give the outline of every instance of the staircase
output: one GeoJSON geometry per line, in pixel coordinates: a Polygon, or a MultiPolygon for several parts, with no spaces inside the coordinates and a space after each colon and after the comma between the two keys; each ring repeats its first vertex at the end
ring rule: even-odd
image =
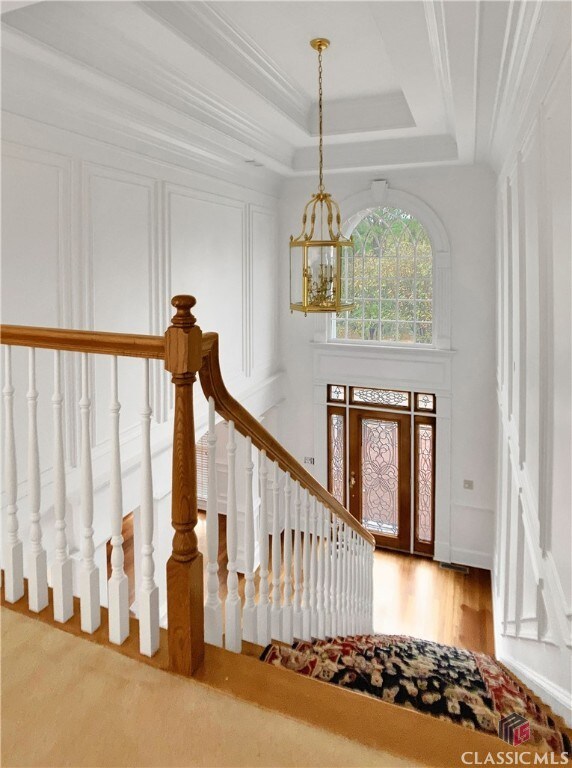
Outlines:
{"type": "Polygon", "coordinates": [[[171,301],[177,312],[163,337],[13,326],[1,326],[4,362],[5,537],[2,556],[2,604],[155,667],[177,673],[376,747],[432,765],[448,765],[462,743],[468,748],[497,750],[502,743],[488,733],[473,732],[405,707],[396,707],[385,697],[356,696],[347,686],[316,683],[338,676],[337,662],[315,663],[320,675],[286,675],[281,667],[296,667],[301,657],[319,660],[349,642],[371,644],[374,538],[227,392],[220,370],[217,334],[201,332],[191,312],[195,299],[178,295],[171,301]],[[164,429],[152,423],[153,383],[161,373],[153,361],[162,361],[173,382],[171,494],[161,493],[161,504],[155,503],[153,453],[157,440],[164,439],[164,429]],[[118,361],[139,358],[140,422],[136,460],[129,458],[130,484],[125,483],[126,464],[119,424],[121,386],[118,361]],[[204,552],[199,552],[193,388],[197,374],[208,404],[208,486],[204,552]],[[102,416],[92,411],[91,387],[102,358],[107,358],[110,392],[108,412],[109,465],[103,468],[91,432],[102,416]],[[12,353],[17,346],[27,348],[27,430],[14,417],[15,385],[22,384],[21,372],[14,375],[12,353]],[[44,430],[38,427],[38,388],[51,397],[51,461],[47,469],[39,463],[44,430]],[[125,513],[136,509],[134,561],[135,586],[126,576],[122,530],[125,513]],[[223,488],[218,487],[217,454],[221,420],[225,425],[227,462],[223,488]],[[70,396],[77,390],[79,465],[70,471],[75,408],[70,396]],[[226,573],[219,566],[220,498],[224,498],[226,573]],[[168,562],[156,562],[156,542],[175,531],[168,562]],[[72,476],[77,479],[77,514],[71,515],[68,485],[72,476]],[[18,484],[18,461],[26,455],[26,482],[18,484]],[[54,354],[51,370],[35,351],[48,349],[54,354]],[[80,547],[73,552],[71,532],[76,528],[80,547]],[[161,511],[168,500],[171,507],[170,525],[161,511]],[[111,571],[108,579],[106,549],[110,537],[111,571]],[[162,628],[162,603],[166,603],[167,629],[162,628]],[[103,487],[105,503],[94,502],[103,487]]]}
{"type": "Polygon", "coordinates": [[[172,302],[177,312],[163,337],[3,325],[4,362],[5,535],[3,558],[6,602],[14,605],[26,597],[29,611],[39,614],[50,606],[54,622],[65,625],[76,614],[78,597],[81,632],[91,635],[99,631],[106,608],[109,643],[120,646],[131,636],[131,617],[136,616],[141,656],[152,657],[160,650],[161,624],[167,623],[170,670],[191,675],[203,664],[205,642],[239,653],[244,642],[265,645],[273,638],[281,641],[371,630],[373,537],[227,392],[220,370],[217,334],[201,332],[191,312],[195,298],[177,295],[172,302]],[[198,374],[208,405],[208,492],[205,552],[199,552],[196,528],[198,520],[193,386],[198,374]],[[162,361],[173,382],[171,483],[166,487],[164,470],[157,478],[157,443],[164,439],[165,428],[152,418],[159,372],[156,361],[162,361]],[[134,385],[139,385],[139,435],[129,435],[129,455],[126,461],[126,438],[120,429],[121,397],[130,408],[134,385]],[[125,513],[135,509],[133,579],[127,578],[122,532],[125,513]],[[217,488],[217,424],[225,423],[226,488],[217,488]],[[227,573],[219,573],[219,518],[222,511],[226,519],[227,573]],[[101,389],[93,389],[106,367],[110,382],[108,409],[101,404],[101,389]],[[174,531],[171,553],[166,563],[157,560],[164,548],[161,542],[174,531]],[[20,401],[25,393],[28,429],[22,429],[20,401]],[[244,600],[239,593],[238,566],[244,574],[244,600]],[[111,574],[107,577],[107,541],[111,541],[111,574]],[[126,369],[132,358],[140,358],[139,370],[126,369]],[[101,449],[99,434],[108,434],[107,451],[101,449]],[[51,419],[47,419],[44,405],[51,394],[51,419]],[[51,451],[46,448],[45,432],[51,431],[51,451]],[[168,504],[171,508],[171,527],[164,519],[168,504]],[[224,604],[221,598],[221,580],[227,583],[224,604]],[[15,353],[24,347],[27,364],[15,353]],[[53,350],[51,366],[43,350],[53,350]],[[27,474],[24,482],[18,483],[18,472],[27,474]],[[206,600],[202,595],[206,573],[206,600]]]}

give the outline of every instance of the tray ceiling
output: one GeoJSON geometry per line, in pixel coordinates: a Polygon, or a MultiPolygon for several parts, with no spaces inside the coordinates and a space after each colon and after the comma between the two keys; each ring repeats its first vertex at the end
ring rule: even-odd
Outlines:
{"type": "Polygon", "coordinates": [[[324,56],[326,161],[329,172],[440,163],[490,162],[509,86],[515,94],[526,79],[529,54],[534,50],[534,32],[547,8],[567,3],[451,2],[293,2],[163,2],[50,2],[4,5],[2,20],[3,44],[3,109],[80,131],[153,146],[178,158],[196,156],[234,167],[246,162],[285,176],[315,172],[317,62],[308,42],[313,36],[327,36],[333,43],[324,56]]]}

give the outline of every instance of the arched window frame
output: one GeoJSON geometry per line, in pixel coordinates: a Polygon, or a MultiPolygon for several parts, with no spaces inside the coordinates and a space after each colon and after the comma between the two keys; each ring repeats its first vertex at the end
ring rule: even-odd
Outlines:
{"type": "Polygon", "coordinates": [[[374,342],[358,340],[343,340],[335,338],[333,331],[335,316],[322,316],[317,320],[316,341],[325,341],[347,345],[389,346],[397,348],[418,349],[434,349],[449,350],[451,346],[451,257],[448,237],[442,222],[430,206],[419,198],[407,192],[390,188],[386,181],[374,181],[369,189],[352,195],[341,201],[341,209],[348,216],[342,230],[344,235],[349,236],[368,210],[385,207],[399,208],[415,217],[425,229],[431,243],[433,258],[433,343],[417,345],[405,342],[374,342]]]}

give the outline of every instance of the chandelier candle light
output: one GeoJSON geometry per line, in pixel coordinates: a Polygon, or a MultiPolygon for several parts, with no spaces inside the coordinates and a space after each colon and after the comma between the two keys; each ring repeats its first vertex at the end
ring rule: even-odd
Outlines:
{"type": "Polygon", "coordinates": [[[319,184],[318,191],[305,206],[302,222],[302,230],[299,236],[290,238],[290,306],[292,311],[308,312],[343,312],[353,309],[354,281],[353,276],[354,260],[353,241],[343,236],[341,232],[341,216],[338,204],[325,189],[323,181],[323,122],[322,53],[330,44],[326,38],[316,38],[309,43],[318,53],[319,95],[319,184]]]}

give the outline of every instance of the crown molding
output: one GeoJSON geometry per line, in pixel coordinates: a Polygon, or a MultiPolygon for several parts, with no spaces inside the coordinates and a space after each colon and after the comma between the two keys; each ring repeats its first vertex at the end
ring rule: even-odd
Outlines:
{"type": "Polygon", "coordinates": [[[539,108],[570,51],[570,5],[566,3],[549,3],[538,0],[533,2],[519,3],[513,0],[508,15],[499,75],[486,153],[496,171],[500,172],[511,160],[510,150],[525,138],[526,126],[533,122],[539,108]]]}
{"type": "Polygon", "coordinates": [[[541,0],[529,3],[519,3],[512,0],[509,7],[502,52],[490,130],[488,149],[490,153],[493,146],[498,139],[498,135],[507,116],[514,106],[514,99],[519,88],[526,56],[528,56],[534,30],[538,21],[541,8],[541,0]]]}
{"type": "MultiPolygon", "coordinates": [[[[403,167],[440,162],[458,162],[457,144],[453,137],[448,135],[417,137],[394,139],[381,139],[372,141],[330,145],[327,148],[325,161],[328,172],[337,171],[347,171],[357,169],[373,169],[399,165],[403,167]]],[[[317,160],[315,147],[305,147],[296,150],[294,157],[294,171],[300,173],[315,173],[317,160]]]]}
{"type": "Polygon", "coordinates": [[[445,107],[446,118],[449,131],[456,138],[460,162],[470,164],[474,162],[476,146],[478,75],[479,47],[481,20],[481,3],[449,3],[441,1],[424,3],[428,36],[435,69],[445,107]]]}
{"type": "Polygon", "coordinates": [[[2,0],[0,3],[0,15],[4,16],[5,14],[23,7],[36,4],[42,0],[2,0]]]}
{"type": "Polygon", "coordinates": [[[301,90],[298,84],[286,76],[259,46],[243,30],[238,30],[220,9],[204,2],[181,3],[143,2],[140,7],[169,28],[181,38],[223,67],[271,104],[300,128],[306,131],[311,104],[310,100],[301,90]]]}
{"type": "Polygon", "coordinates": [[[246,162],[255,159],[266,167],[266,171],[282,175],[291,173],[292,149],[281,142],[269,148],[270,136],[262,147],[249,132],[240,130],[237,122],[234,127],[224,107],[211,111],[211,120],[199,119],[202,107],[195,117],[162,103],[91,68],[9,27],[3,27],[4,71],[3,110],[96,138],[102,138],[101,131],[112,131],[104,137],[109,142],[130,147],[130,141],[137,141],[181,159],[198,161],[209,166],[245,175],[262,172],[246,162]],[[214,127],[217,121],[222,127],[214,127]]]}
{"type": "MultiPolygon", "coordinates": [[[[330,100],[326,103],[324,135],[335,135],[349,133],[360,133],[408,128],[415,128],[415,122],[403,93],[399,92],[362,97],[330,100]]],[[[311,106],[308,122],[308,132],[313,136],[317,136],[318,114],[318,105],[315,101],[311,106]]]]}
{"type": "MultiPolygon", "coordinates": [[[[2,24],[2,48],[41,66],[43,71],[37,75],[45,79],[48,71],[58,78],[65,78],[97,90],[100,95],[118,95],[120,107],[125,99],[127,104],[131,98],[148,99],[150,112],[160,103],[165,104],[173,115],[188,120],[190,125],[200,125],[232,139],[244,146],[238,151],[242,159],[254,159],[271,166],[280,172],[288,172],[291,166],[292,150],[288,143],[265,130],[243,113],[226,105],[214,94],[192,85],[183,73],[155,58],[147,50],[131,45],[119,45],[110,33],[101,40],[94,41],[85,35],[84,45],[93,44],[106,48],[106,58],[113,63],[114,70],[128,76],[130,82],[122,81],[85,64],[55,48],[33,38],[13,26],[2,24]]],[[[167,114],[164,109],[160,115],[167,114]]]]}

